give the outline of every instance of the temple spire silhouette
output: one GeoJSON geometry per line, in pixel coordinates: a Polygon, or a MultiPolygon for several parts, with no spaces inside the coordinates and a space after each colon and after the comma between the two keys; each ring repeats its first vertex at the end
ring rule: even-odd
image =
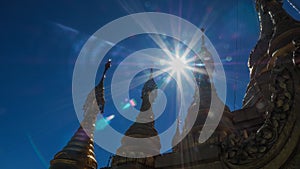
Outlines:
{"type": "Polygon", "coordinates": [[[100,83],[90,92],[87,98],[83,108],[84,112],[84,118],[80,126],[71,139],[63,149],[55,155],[54,159],[50,163],[50,169],[97,169],[97,162],[95,157],[94,148],[94,139],[95,123],[99,112],[102,114],[104,111],[105,100],[104,95],[104,82],[106,71],[110,68],[111,64],[111,59],[106,64],[100,83]]]}
{"type": "Polygon", "coordinates": [[[140,112],[136,118],[136,122],[132,124],[126,132],[121,142],[121,146],[118,148],[117,153],[118,155],[114,156],[112,160],[112,167],[118,168],[118,166],[122,166],[129,169],[136,168],[132,165],[140,165],[146,167],[154,167],[154,159],[153,154],[159,154],[161,146],[160,141],[157,130],[155,129],[154,114],[152,110],[152,105],[154,101],[157,96],[156,89],[158,88],[153,78],[153,70],[151,68],[149,78],[144,85],[142,89],[142,104],[140,110],[140,112]],[[149,138],[144,141],[141,145],[130,139],[133,138],[149,138]],[[131,158],[133,156],[138,158],[131,158]],[[141,156],[146,158],[139,158],[141,156]]]}

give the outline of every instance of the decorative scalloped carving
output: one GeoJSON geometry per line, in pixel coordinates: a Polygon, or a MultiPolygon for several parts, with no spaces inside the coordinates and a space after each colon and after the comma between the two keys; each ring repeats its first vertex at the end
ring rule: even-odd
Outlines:
{"type": "Polygon", "coordinates": [[[270,84],[269,89],[272,93],[269,102],[268,111],[265,112],[265,121],[262,127],[256,132],[247,133],[239,131],[231,134],[222,143],[223,161],[231,168],[238,168],[244,166],[251,166],[262,167],[272,160],[272,156],[276,156],[276,150],[280,147],[284,147],[293,129],[296,119],[296,112],[292,110],[294,104],[295,90],[294,82],[298,85],[294,78],[297,67],[298,68],[294,58],[299,57],[299,44],[296,40],[293,42],[294,46],[294,51],[290,51],[282,57],[276,59],[274,67],[271,70],[271,75],[273,80],[270,84]],[[279,138],[279,136],[285,134],[285,139],[279,138]],[[266,156],[270,157],[268,162],[266,156]],[[262,160],[263,156],[265,160],[262,160]]]}

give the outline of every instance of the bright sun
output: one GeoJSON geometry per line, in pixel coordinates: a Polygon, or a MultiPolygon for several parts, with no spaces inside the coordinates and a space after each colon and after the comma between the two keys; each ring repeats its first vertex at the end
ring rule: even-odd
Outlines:
{"type": "Polygon", "coordinates": [[[171,62],[169,62],[169,63],[171,67],[172,71],[174,71],[174,73],[182,73],[187,68],[186,61],[184,58],[180,57],[174,57],[176,58],[172,58],[171,62]]]}

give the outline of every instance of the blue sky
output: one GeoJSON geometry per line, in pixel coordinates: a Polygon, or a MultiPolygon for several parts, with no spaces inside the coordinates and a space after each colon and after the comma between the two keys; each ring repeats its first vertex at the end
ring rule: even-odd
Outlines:
{"type": "MultiPolygon", "coordinates": [[[[248,57],[258,38],[259,32],[259,25],[253,1],[249,0],[240,1],[236,0],[221,1],[217,0],[172,0],[158,1],[135,0],[121,1],[114,0],[72,1],[68,0],[52,1],[1,1],[0,9],[1,25],[0,29],[1,45],[1,60],[0,72],[1,76],[0,129],[1,133],[0,146],[0,165],[2,169],[13,169],[17,168],[40,169],[48,168],[49,162],[53,157],[67,142],[79,126],[72,100],[72,78],[74,65],[81,48],[86,41],[93,33],[104,25],[120,17],[137,12],[162,12],[179,16],[200,27],[206,27],[206,34],[215,47],[224,63],[227,80],[227,104],[231,110],[241,108],[242,100],[249,78],[247,63],[248,57]],[[236,101],[234,106],[234,96],[236,96],[236,101]],[[232,58],[229,62],[226,58],[232,58]]],[[[128,40],[134,42],[122,42],[110,54],[124,56],[132,51],[147,47],[152,45],[142,36],[128,40]]],[[[99,166],[104,166],[108,163],[109,153],[96,146],[96,153],[99,166]]],[[[110,124],[123,133],[129,126],[130,122],[116,118],[110,124]]],[[[137,101],[137,108],[140,104],[140,86],[132,92],[132,97],[137,101]]],[[[284,7],[295,17],[299,20],[300,16],[286,1],[284,7]]],[[[110,103],[109,97],[106,108],[108,114],[116,114],[114,105],[110,103]]],[[[159,131],[163,131],[168,123],[163,124],[158,122],[157,127],[159,131]]],[[[166,117],[175,117],[172,111],[166,111],[166,117]]],[[[300,7],[300,2],[294,0],[296,6],[300,7]]]]}

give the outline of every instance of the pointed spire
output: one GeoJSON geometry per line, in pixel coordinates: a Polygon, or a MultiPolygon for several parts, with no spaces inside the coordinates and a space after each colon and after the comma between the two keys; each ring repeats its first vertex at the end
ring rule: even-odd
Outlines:
{"type": "MultiPolygon", "coordinates": [[[[205,59],[205,56],[208,54],[210,54],[205,45],[205,35],[204,33],[205,29],[203,28],[201,28],[201,30],[203,34],[201,36],[201,47],[199,52],[198,53],[199,57],[202,57],[202,59],[205,59]]],[[[197,55],[195,55],[194,60],[195,65],[194,66],[196,67],[201,65],[202,64],[203,64],[202,60],[200,58],[199,59],[197,55]]]]}
{"type": "Polygon", "coordinates": [[[99,84],[89,93],[88,97],[84,106],[84,118],[79,128],[65,147],[59,152],[55,156],[53,160],[51,160],[50,169],[66,169],[64,168],[81,169],[83,168],[88,169],[97,169],[97,162],[95,158],[94,147],[94,139],[93,141],[94,136],[95,124],[98,112],[103,113],[104,109],[105,102],[104,95],[104,87],[103,87],[105,75],[110,66],[111,61],[109,60],[105,66],[105,69],[101,80],[99,84]]]}
{"type": "Polygon", "coordinates": [[[137,154],[145,154],[146,156],[150,156],[153,154],[159,154],[161,146],[159,137],[153,137],[159,135],[154,125],[154,114],[152,110],[152,103],[156,97],[156,93],[151,93],[158,88],[153,78],[153,69],[151,69],[149,78],[144,85],[142,91],[142,103],[139,114],[136,119],[137,122],[131,125],[129,129],[124,134],[128,137],[123,137],[121,147],[117,151],[118,155],[114,156],[112,162],[112,166],[117,166],[121,164],[130,164],[134,163],[134,164],[138,163],[145,166],[150,167],[154,167],[154,157],[140,158],[130,158],[126,157],[128,153],[135,156],[140,156],[137,154]],[[149,138],[149,141],[145,141],[143,147],[127,139],[132,137],[137,138],[149,138]],[[119,156],[121,153],[124,157],[119,156]]]}
{"type": "MultiPolygon", "coordinates": [[[[207,119],[208,118],[212,118],[208,116],[208,114],[210,109],[212,96],[214,97],[216,106],[224,105],[223,101],[217,96],[216,90],[212,82],[210,81],[208,73],[212,74],[214,70],[214,66],[212,54],[210,53],[205,44],[205,40],[204,29],[200,29],[203,31],[201,49],[198,54],[201,59],[195,58],[195,69],[199,69],[193,72],[197,83],[197,85],[195,89],[194,98],[190,106],[189,106],[187,114],[184,120],[184,124],[182,129],[182,133],[179,133],[179,129],[178,127],[176,133],[173,138],[172,145],[174,146],[175,140],[184,136],[185,136],[180,142],[180,143],[173,148],[173,151],[180,151],[184,152],[193,151],[199,144],[198,139],[200,135],[200,132],[207,119]],[[198,64],[206,64],[204,65],[200,65],[198,64]]],[[[217,128],[217,134],[211,137],[211,142],[216,141],[220,133],[224,132],[223,128],[217,128]]],[[[221,122],[225,119],[225,121],[227,117],[223,116],[221,122]]],[[[226,106],[225,111],[229,110],[226,106]]]]}
{"type": "Polygon", "coordinates": [[[153,77],[153,68],[150,69],[150,74],[149,79],[152,79],[153,77]]]}
{"type": "MultiPolygon", "coordinates": [[[[204,32],[205,30],[203,27],[201,30],[203,33],[201,37],[201,47],[199,53],[198,51],[198,55],[195,55],[194,62],[194,73],[195,79],[197,83],[196,85],[198,86],[202,85],[201,86],[209,87],[210,86],[209,73],[212,74],[214,70],[214,67],[212,55],[205,45],[205,36],[204,32]]],[[[200,88],[204,89],[203,87],[200,88]]],[[[194,95],[197,96],[197,94],[194,95]]],[[[206,88],[205,90],[207,90],[206,88]]]]}
{"type": "Polygon", "coordinates": [[[153,78],[153,67],[152,69],[151,67],[150,72],[149,78],[144,85],[143,89],[147,91],[148,92],[150,92],[158,88],[156,83],[153,78]]]}
{"type": "MultiPolygon", "coordinates": [[[[210,51],[207,49],[205,39],[205,35],[204,33],[205,29],[203,28],[201,28],[201,30],[203,33],[201,37],[201,48],[198,54],[202,59],[204,65],[205,63],[205,69],[206,67],[207,71],[213,71],[214,67],[213,68],[213,64],[211,64],[213,61],[212,55],[210,51]]],[[[197,61],[200,62],[202,61],[197,61]]]]}
{"type": "Polygon", "coordinates": [[[205,32],[204,34],[205,30],[204,28],[201,28],[202,33],[203,33],[201,37],[201,51],[199,52],[203,52],[201,53],[206,52],[211,55],[207,48],[206,49],[205,40],[205,32]]]}
{"type": "MultiPolygon", "coordinates": [[[[150,74],[149,78],[144,85],[142,90],[142,94],[141,98],[142,98],[144,103],[149,103],[147,102],[151,103],[153,102],[156,96],[155,95],[151,95],[152,96],[154,96],[154,99],[153,97],[149,98],[150,94],[152,94],[150,93],[159,87],[157,85],[153,78],[153,70],[151,67],[150,72],[150,74]]],[[[149,106],[146,107],[149,108],[149,106]]]]}
{"type": "Polygon", "coordinates": [[[201,30],[203,33],[201,39],[202,37],[202,47],[206,46],[205,45],[205,38],[204,33],[205,29],[203,28],[201,28],[201,30]]]}

